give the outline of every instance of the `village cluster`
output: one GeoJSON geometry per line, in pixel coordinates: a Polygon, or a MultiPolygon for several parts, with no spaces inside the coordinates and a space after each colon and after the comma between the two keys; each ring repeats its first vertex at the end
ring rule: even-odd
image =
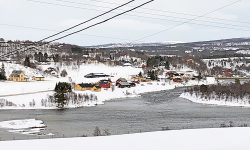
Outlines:
{"type": "MultiPolygon", "coordinates": [[[[40,82],[48,80],[52,78],[58,79],[67,77],[69,82],[71,82],[72,88],[77,91],[86,91],[101,92],[101,89],[113,89],[114,87],[123,88],[129,88],[134,87],[141,83],[149,83],[153,81],[165,82],[182,83],[188,82],[190,80],[200,80],[202,77],[194,71],[189,70],[187,71],[182,71],[168,70],[161,68],[162,69],[156,68],[154,70],[154,75],[157,77],[152,77],[151,74],[146,73],[142,73],[143,71],[143,67],[141,72],[136,75],[127,76],[123,76],[119,77],[103,73],[90,73],[81,75],[86,79],[94,79],[88,82],[81,82],[77,83],[73,81],[71,77],[67,76],[67,72],[65,69],[60,72],[55,68],[49,67],[42,72],[36,74],[32,76],[26,73],[22,70],[13,70],[11,74],[7,78],[8,81],[19,82],[36,82],[34,81],[40,82]],[[45,78],[48,77],[48,79],[45,78]]],[[[128,67],[123,65],[124,69],[129,69],[131,66],[128,67]]],[[[125,64],[126,65],[129,63],[125,64]]]]}

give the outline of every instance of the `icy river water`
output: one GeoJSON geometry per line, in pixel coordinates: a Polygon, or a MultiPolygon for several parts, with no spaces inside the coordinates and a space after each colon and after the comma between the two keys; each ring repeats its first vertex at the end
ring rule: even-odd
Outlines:
{"type": "Polygon", "coordinates": [[[43,121],[47,126],[45,132],[54,134],[54,136],[21,135],[21,134],[7,132],[7,129],[0,129],[0,140],[12,140],[40,138],[74,137],[78,137],[84,135],[92,136],[93,131],[97,125],[101,129],[108,129],[112,135],[143,132],[158,131],[168,128],[173,130],[180,129],[207,128],[217,128],[223,123],[227,124],[231,120],[235,125],[248,124],[250,127],[250,108],[216,106],[209,105],[196,104],[184,99],[178,97],[183,92],[184,88],[179,88],[174,90],[143,94],[141,97],[115,100],[105,102],[105,105],[100,105],[96,107],[61,110],[0,110],[0,121],[20,119],[30,119],[35,118],[43,121]]]}

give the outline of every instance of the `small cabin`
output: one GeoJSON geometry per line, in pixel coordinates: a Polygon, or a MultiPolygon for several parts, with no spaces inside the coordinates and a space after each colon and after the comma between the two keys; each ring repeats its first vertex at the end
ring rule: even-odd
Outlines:
{"type": "Polygon", "coordinates": [[[81,91],[87,91],[87,90],[95,92],[100,92],[101,91],[101,87],[94,84],[88,83],[82,83],[80,84],[75,84],[74,86],[74,90],[81,91]]]}
{"type": "Polygon", "coordinates": [[[8,79],[9,81],[22,82],[27,82],[29,78],[25,75],[23,71],[19,70],[14,70],[11,74],[8,79]]]}
{"type": "Polygon", "coordinates": [[[41,75],[36,75],[32,77],[32,80],[37,81],[44,81],[45,77],[41,75]]]}

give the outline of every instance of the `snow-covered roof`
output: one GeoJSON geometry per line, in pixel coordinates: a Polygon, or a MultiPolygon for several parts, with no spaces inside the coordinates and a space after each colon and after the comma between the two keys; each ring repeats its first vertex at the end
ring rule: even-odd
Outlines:
{"type": "Polygon", "coordinates": [[[124,63],[123,66],[132,66],[132,64],[130,63],[124,63]]]}

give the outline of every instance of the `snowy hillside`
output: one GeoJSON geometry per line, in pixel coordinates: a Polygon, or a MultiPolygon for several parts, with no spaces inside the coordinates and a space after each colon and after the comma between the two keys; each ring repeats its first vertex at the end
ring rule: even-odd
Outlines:
{"type": "Polygon", "coordinates": [[[233,70],[244,65],[245,66],[249,66],[249,64],[247,63],[250,58],[248,57],[242,58],[244,57],[232,57],[228,58],[224,58],[210,59],[204,59],[202,60],[206,63],[207,67],[211,69],[211,68],[216,67],[221,67],[231,69],[233,70]]]}
{"type": "Polygon", "coordinates": [[[3,63],[6,69],[5,70],[7,78],[10,74],[11,74],[13,70],[20,70],[24,71],[25,75],[26,75],[30,78],[32,78],[32,76],[39,74],[45,75],[44,74],[43,72],[36,69],[29,68],[19,64],[9,63],[3,63]]]}
{"type": "Polygon", "coordinates": [[[173,41],[167,41],[165,42],[149,43],[115,43],[100,45],[90,46],[88,47],[99,48],[110,48],[125,47],[136,47],[151,46],[162,46],[174,44],[178,43],[182,43],[183,42],[173,41]]]}

